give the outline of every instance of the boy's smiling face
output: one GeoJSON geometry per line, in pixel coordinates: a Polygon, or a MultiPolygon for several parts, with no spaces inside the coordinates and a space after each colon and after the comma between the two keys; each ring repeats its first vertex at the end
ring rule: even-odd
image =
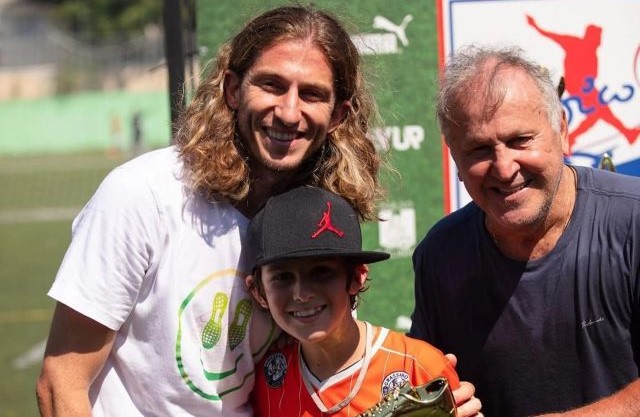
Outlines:
{"type": "Polygon", "coordinates": [[[304,258],[283,261],[261,266],[262,295],[254,285],[253,294],[262,307],[267,308],[278,325],[286,332],[303,343],[336,340],[341,340],[341,336],[353,322],[351,311],[351,296],[355,295],[363,287],[367,271],[365,266],[356,268],[355,278],[349,284],[348,267],[343,259],[336,257],[304,258]]]}

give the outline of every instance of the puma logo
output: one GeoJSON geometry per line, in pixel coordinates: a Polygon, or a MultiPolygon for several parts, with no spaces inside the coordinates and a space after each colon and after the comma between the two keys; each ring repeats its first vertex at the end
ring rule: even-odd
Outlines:
{"type": "Polygon", "coordinates": [[[400,25],[397,25],[385,17],[378,15],[374,17],[373,22],[373,27],[376,29],[381,29],[395,34],[405,48],[410,44],[406,35],[406,28],[409,23],[413,20],[413,16],[410,14],[404,17],[400,25]]]}
{"type": "Polygon", "coordinates": [[[317,231],[313,233],[311,237],[315,238],[325,231],[329,231],[334,233],[340,237],[344,236],[344,232],[336,228],[332,223],[330,214],[331,212],[331,203],[327,200],[327,210],[323,214],[321,219],[317,226],[319,227],[317,231]]]}

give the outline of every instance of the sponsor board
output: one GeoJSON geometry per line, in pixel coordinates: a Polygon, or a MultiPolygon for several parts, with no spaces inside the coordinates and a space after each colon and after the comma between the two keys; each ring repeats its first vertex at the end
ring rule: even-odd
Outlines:
{"type": "MultiPolygon", "coordinates": [[[[637,22],[640,11],[640,1],[618,0],[437,0],[437,17],[439,24],[439,52],[441,65],[457,48],[470,44],[500,45],[517,44],[530,57],[548,68],[555,82],[560,84],[561,76],[565,87],[561,98],[569,123],[570,154],[565,157],[570,164],[599,167],[608,154],[617,172],[640,176],[640,27],[637,22]]],[[[443,153],[445,202],[445,211],[450,212],[463,206],[471,200],[457,176],[455,165],[446,148],[443,153]]]]}

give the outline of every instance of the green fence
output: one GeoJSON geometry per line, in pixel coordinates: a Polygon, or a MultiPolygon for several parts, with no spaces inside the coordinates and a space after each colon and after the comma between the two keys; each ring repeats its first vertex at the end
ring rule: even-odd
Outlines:
{"type": "Polygon", "coordinates": [[[142,138],[146,147],[157,147],[169,143],[170,132],[169,103],[167,91],[134,93],[118,91],[119,92],[90,92],[33,100],[17,100],[0,102],[0,156],[14,155],[57,154],[94,150],[102,150],[117,146],[124,150],[131,147],[132,139],[132,119],[135,112],[140,112],[142,123],[142,138]]]}

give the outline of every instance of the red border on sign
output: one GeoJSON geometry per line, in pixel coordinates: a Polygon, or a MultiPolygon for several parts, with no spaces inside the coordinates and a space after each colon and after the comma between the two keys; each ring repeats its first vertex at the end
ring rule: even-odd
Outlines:
{"type": "MultiPolygon", "coordinates": [[[[444,199],[444,211],[446,215],[451,212],[451,197],[450,172],[449,153],[442,135],[440,135],[442,159],[442,170],[444,199]]],[[[435,0],[436,4],[436,25],[438,36],[438,69],[439,75],[441,74],[445,59],[444,32],[443,2],[440,0],[435,0]]]]}

